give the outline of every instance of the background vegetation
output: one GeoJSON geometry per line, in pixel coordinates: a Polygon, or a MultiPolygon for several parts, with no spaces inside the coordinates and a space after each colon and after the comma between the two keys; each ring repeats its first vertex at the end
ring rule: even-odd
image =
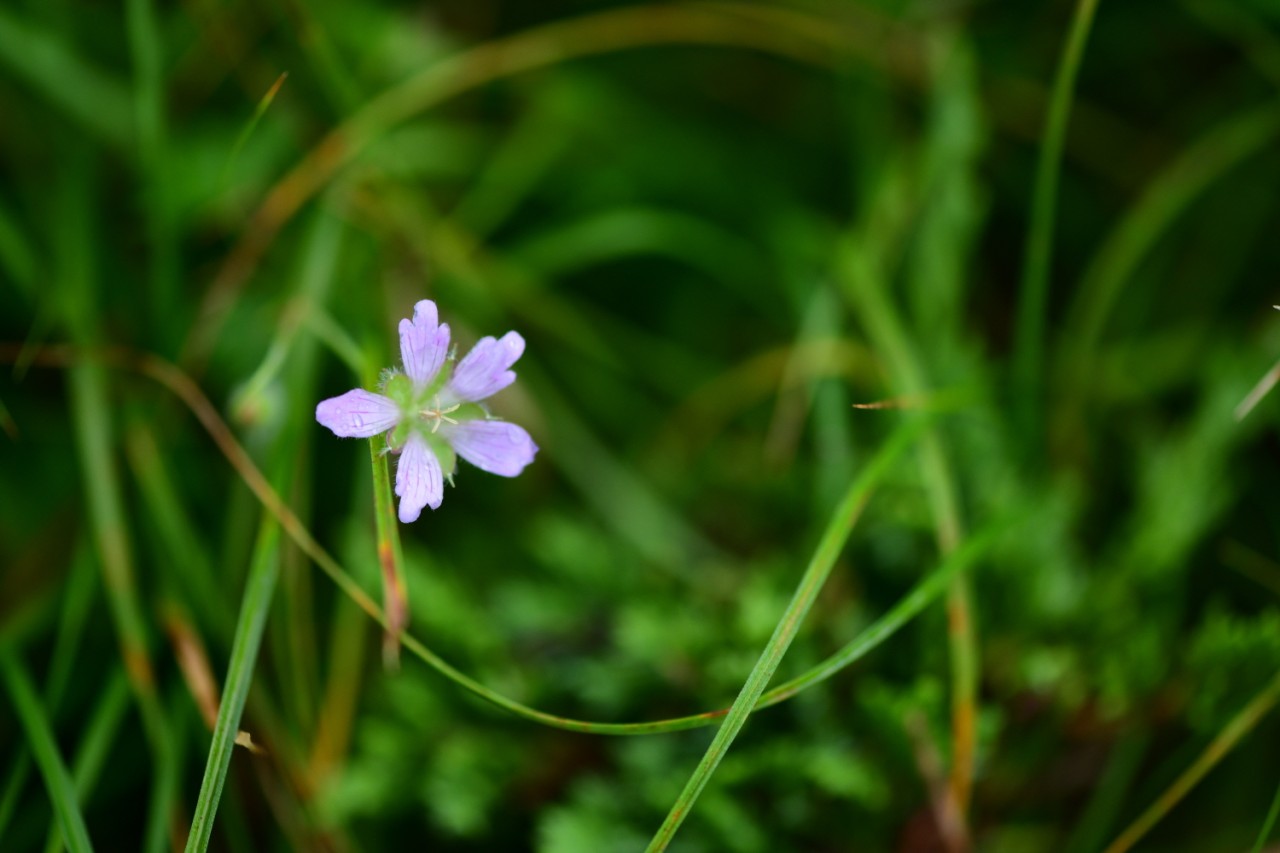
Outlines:
{"type": "Polygon", "coordinates": [[[1277,358],[1280,11],[1266,0],[1068,3],[800,0],[782,3],[191,1],[105,4],[16,0],[0,8],[0,675],[0,848],[69,849],[368,850],[631,851],[648,844],[710,744],[714,729],[567,731],[498,709],[421,661],[436,653],[487,689],[552,715],[601,723],[648,722],[723,708],[770,673],[756,664],[809,565],[815,601],[770,686],[801,675],[859,637],[850,665],[755,715],[681,800],[678,850],[1100,850],[1242,850],[1268,836],[1277,800],[1280,526],[1274,395],[1240,421],[1233,412],[1277,358]],[[529,341],[517,385],[494,400],[497,412],[529,427],[543,451],[525,475],[509,482],[463,466],[441,509],[393,535],[374,521],[385,470],[360,441],[338,441],[313,422],[314,405],[395,363],[394,322],[429,296],[463,342],[517,328],[529,341]],[[378,543],[401,552],[415,646],[384,666],[378,543]],[[230,746],[242,728],[258,750],[230,746]]]}

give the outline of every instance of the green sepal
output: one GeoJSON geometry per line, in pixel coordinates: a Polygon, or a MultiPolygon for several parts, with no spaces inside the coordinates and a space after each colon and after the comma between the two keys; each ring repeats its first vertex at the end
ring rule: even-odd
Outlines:
{"type": "Polygon", "coordinates": [[[412,420],[403,420],[395,428],[388,433],[388,445],[390,449],[398,451],[403,448],[414,426],[412,420]]]}
{"type": "Polygon", "coordinates": [[[427,433],[425,437],[431,450],[436,456],[440,464],[441,470],[444,477],[451,480],[457,466],[457,456],[455,452],[443,438],[437,434],[427,433]]]}
{"type": "Polygon", "coordinates": [[[475,403],[464,403],[457,409],[448,416],[460,422],[481,419],[489,419],[489,415],[483,406],[475,403]]]}
{"type": "Polygon", "coordinates": [[[383,393],[398,405],[403,412],[411,411],[414,403],[414,392],[412,380],[405,374],[396,372],[386,378],[383,384],[383,393]]]}

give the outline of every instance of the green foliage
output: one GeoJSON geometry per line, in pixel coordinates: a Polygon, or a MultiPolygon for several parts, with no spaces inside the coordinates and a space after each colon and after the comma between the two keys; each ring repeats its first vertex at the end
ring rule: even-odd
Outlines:
{"type": "Polygon", "coordinates": [[[440,849],[641,850],[676,803],[683,851],[869,849],[1098,850],[1114,837],[1164,850],[1241,849],[1274,820],[1280,630],[1274,394],[1239,421],[1234,410],[1280,357],[1276,304],[1280,22],[1273,3],[921,4],[803,0],[743,4],[463,3],[7,3],[0,20],[0,849],[166,849],[176,839],[196,850],[399,849],[406,837],[440,849]],[[397,356],[395,324],[419,298],[434,298],[461,345],[515,328],[529,340],[517,384],[494,399],[495,413],[528,426],[541,452],[522,477],[503,480],[461,463],[441,509],[391,535],[385,484],[369,475],[369,447],[333,438],[313,421],[316,401],[375,379],[397,356]],[[374,623],[387,570],[408,588],[408,623],[401,651],[374,623]],[[928,426],[895,464],[877,467],[897,429],[923,409],[928,426]],[[846,541],[842,498],[871,469],[870,495],[846,541]],[[812,609],[795,593],[815,565],[812,609]]]}

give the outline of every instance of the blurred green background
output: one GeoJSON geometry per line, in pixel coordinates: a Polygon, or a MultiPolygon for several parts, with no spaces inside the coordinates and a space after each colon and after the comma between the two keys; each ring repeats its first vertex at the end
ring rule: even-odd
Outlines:
{"type": "MultiPolygon", "coordinates": [[[[0,849],[57,848],[56,804],[78,811],[97,850],[182,849],[210,752],[209,686],[224,683],[240,617],[266,619],[242,727],[264,751],[235,750],[212,834],[211,850],[639,850],[648,842],[708,744],[712,729],[617,738],[547,729],[482,703],[405,653],[398,671],[383,667],[381,630],[286,537],[175,390],[200,388],[285,504],[376,600],[382,597],[368,448],[318,427],[313,406],[397,362],[396,321],[431,297],[463,345],[516,328],[529,341],[517,384],[493,400],[495,412],[526,426],[543,450],[521,478],[506,481],[463,465],[441,509],[401,529],[414,635],[483,685],[550,713],[603,722],[647,721],[727,707],[772,633],[842,493],[904,416],[933,411],[935,431],[881,480],[774,682],[804,673],[886,612],[974,531],[1001,526],[966,578],[977,657],[976,764],[966,834],[981,851],[1098,850],[1117,837],[1223,733],[1243,737],[1138,845],[1146,850],[1243,850],[1260,838],[1280,780],[1275,705],[1280,657],[1276,396],[1238,420],[1233,412],[1279,357],[1280,7],[1266,0],[1102,1],[1085,41],[1062,150],[1057,197],[1035,190],[1052,90],[1077,7],[1069,2],[545,3],[129,0],[123,4],[13,1],[0,8],[0,605],[0,849]],[[1037,201],[1053,251],[1026,270],[1028,235],[1037,201]],[[1049,286],[1042,313],[1028,292],[1039,271],[1049,286]],[[279,572],[279,583],[255,600],[253,579],[279,572]]],[[[750,719],[675,839],[680,851],[936,850],[965,844],[941,819],[954,748],[947,610],[941,598],[853,667],[750,719]]]]}

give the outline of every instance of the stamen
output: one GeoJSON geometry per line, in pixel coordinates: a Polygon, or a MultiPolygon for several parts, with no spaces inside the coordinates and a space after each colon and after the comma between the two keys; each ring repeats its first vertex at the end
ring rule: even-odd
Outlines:
{"type": "Polygon", "coordinates": [[[457,403],[448,408],[441,409],[439,398],[438,395],[435,400],[435,408],[429,409],[425,409],[420,412],[420,416],[432,422],[431,434],[436,434],[442,422],[457,426],[458,420],[448,417],[449,414],[459,409],[462,404],[457,403]]]}

